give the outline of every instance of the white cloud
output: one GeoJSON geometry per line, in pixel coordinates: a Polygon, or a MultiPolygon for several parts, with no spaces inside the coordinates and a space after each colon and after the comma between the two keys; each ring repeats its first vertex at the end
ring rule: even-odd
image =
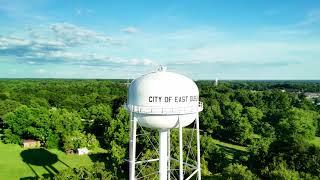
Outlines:
{"type": "Polygon", "coordinates": [[[27,46],[31,44],[31,41],[25,39],[14,37],[4,37],[0,36],[0,49],[4,50],[6,49],[10,49],[12,47],[16,47],[27,46]]]}
{"type": "Polygon", "coordinates": [[[95,43],[109,44],[113,41],[111,37],[96,32],[73,24],[67,23],[55,23],[57,24],[52,24],[50,27],[51,29],[54,33],[56,39],[60,41],[62,41],[66,44],[70,46],[77,46],[94,42],[95,43]]]}
{"type": "Polygon", "coordinates": [[[67,46],[63,42],[54,40],[47,40],[40,38],[31,40],[23,38],[17,37],[6,37],[0,36],[0,55],[5,56],[11,56],[15,57],[21,62],[32,65],[35,64],[43,64],[47,63],[64,64],[77,64],[87,66],[148,66],[154,64],[152,60],[148,59],[125,59],[116,57],[112,57],[105,55],[101,53],[94,53],[90,52],[71,49],[67,46]]]}
{"type": "Polygon", "coordinates": [[[6,37],[0,36],[0,55],[6,55],[20,57],[32,57],[34,53],[38,52],[43,53],[49,52],[52,51],[56,51],[61,50],[65,48],[65,46],[63,43],[52,41],[44,41],[40,39],[38,40],[31,40],[23,38],[17,37],[12,37],[10,36],[6,37]]]}
{"type": "Polygon", "coordinates": [[[138,29],[134,27],[127,27],[123,29],[120,31],[130,34],[134,34],[139,32],[139,29],[138,29]]]}

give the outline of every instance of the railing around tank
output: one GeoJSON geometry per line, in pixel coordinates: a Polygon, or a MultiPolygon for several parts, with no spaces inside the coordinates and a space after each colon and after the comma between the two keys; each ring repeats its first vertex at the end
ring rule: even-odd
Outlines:
{"type": "Polygon", "coordinates": [[[203,103],[199,101],[198,106],[194,106],[176,107],[164,107],[148,106],[144,106],[130,105],[126,104],[124,105],[127,110],[133,112],[144,114],[188,114],[195,113],[199,112],[203,110],[203,103]]]}

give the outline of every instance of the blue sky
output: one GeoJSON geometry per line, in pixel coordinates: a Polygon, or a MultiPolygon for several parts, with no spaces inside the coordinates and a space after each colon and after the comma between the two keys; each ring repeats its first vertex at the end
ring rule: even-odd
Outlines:
{"type": "Polygon", "coordinates": [[[166,65],[169,70],[184,74],[195,79],[213,79],[217,77],[221,79],[320,79],[320,1],[300,0],[264,1],[260,0],[242,1],[203,0],[198,1],[64,1],[30,0],[26,1],[0,0],[0,78],[133,78],[153,70],[159,65],[166,65]]]}

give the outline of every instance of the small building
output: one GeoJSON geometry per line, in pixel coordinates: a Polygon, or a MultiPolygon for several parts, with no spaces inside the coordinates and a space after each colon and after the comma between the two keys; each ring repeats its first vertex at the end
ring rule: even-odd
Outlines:
{"type": "Polygon", "coordinates": [[[85,147],[86,148],[79,148],[77,149],[77,153],[78,155],[82,155],[89,154],[90,151],[85,147]]]}
{"type": "Polygon", "coordinates": [[[23,140],[23,147],[26,148],[39,148],[41,145],[40,141],[30,139],[27,139],[23,140]]]}

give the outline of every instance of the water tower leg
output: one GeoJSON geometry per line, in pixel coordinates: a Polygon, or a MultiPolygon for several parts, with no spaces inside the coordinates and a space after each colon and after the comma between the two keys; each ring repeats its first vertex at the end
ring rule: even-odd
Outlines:
{"type": "Polygon", "coordinates": [[[170,180],[171,178],[171,171],[170,167],[171,169],[171,163],[170,165],[171,159],[171,153],[170,155],[171,151],[170,146],[171,146],[170,133],[170,129],[168,129],[167,140],[168,144],[167,148],[167,152],[168,156],[167,154],[168,159],[167,161],[168,165],[167,170],[168,168],[167,172],[168,178],[166,179],[170,180]]]}
{"type": "Polygon", "coordinates": [[[201,165],[200,150],[200,139],[199,124],[199,117],[196,118],[196,123],[197,139],[197,162],[198,176],[198,180],[201,180],[201,165]]]}
{"type": "Polygon", "coordinates": [[[136,134],[137,122],[135,118],[134,119],[133,114],[131,111],[130,120],[130,134],[129,151],[129,180],[135,180],[135,167],[136,145],[136,134]]]}
{"type": "Polygon", "coordinates": [[[168,168],[167,170],[168,158],[167,149],[168,144],[167,139],[168,138],[167,134],[168,134],[166,129],[164,130],[159,130],[160,141],[159,142],[159,179],[162,180],[166,180],[167,178],[167,174],[168,168]]]}
{"type": "Polygon", "coordinates": [[[183,172],[183,146],[182,127],[181,122],[179,122],[179,180],[183,180],[183,175],[184,177],[183,172]]]}

